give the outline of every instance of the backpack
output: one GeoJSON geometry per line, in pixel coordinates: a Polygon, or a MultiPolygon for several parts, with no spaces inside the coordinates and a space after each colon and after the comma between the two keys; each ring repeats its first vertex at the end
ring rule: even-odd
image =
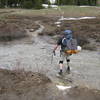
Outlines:
{"type": "Polygon", "coordinates": [[[62,40],[62,43],[64,47],[64,50],[63,51],[68,54],[74,54],[78,53],[77,47],[77,43],[76,39],[70,38],[66,38],[65,36],[62,40]]]}

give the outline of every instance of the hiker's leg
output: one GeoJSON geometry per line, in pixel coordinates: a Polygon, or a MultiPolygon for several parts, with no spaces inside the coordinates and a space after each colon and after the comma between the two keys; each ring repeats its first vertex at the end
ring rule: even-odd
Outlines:
{"type": "Polygon", "coordinates": [[[63,67],[63,61],[59,61],[60,73],[62,73],[63,67]]]}
{"type": "Polygon", "coordinates": [[[63,65],[65,57],[63,52],[62,51],[60,58],[59,65],[60,69],[59,73],[62,73],[63,67],[65,65],[63,65]]]}
{"type": "Polygon", "coordinates": [[[70,72],[70,65],[69,67],[70,60],[69,56],[71,55],[66,55],[67,69],[66,70],[69,74],[70,72]]]}

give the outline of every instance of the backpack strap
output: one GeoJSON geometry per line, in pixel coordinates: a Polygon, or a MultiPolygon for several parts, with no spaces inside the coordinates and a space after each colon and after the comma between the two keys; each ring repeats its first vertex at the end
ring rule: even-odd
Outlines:
{"type": "Polygon", "coordinates": [[[67,38],[63,38],[62,41],[62,45],[66,39],[67,38]]]}
{"type": "Polygon", "coordinates": [[[73,38],[69,39],[68,39],[64,37],[62,40],[62,44],[65,46],[67,46],[67,42],[71,41],[72,39],[73,38]]]}

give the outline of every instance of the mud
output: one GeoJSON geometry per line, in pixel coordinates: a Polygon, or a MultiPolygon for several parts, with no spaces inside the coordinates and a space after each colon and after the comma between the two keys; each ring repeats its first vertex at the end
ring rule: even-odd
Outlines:
{"type": "Polygon", "coordinates": [[[23,16],[11,15],[13,16],[8,15],[10,16],[7,16],[5,20],[1,20],[0,23],[0,42],[7,42],[16,40],[20,39],[19,40],[24,38],[28,38],[28,41],[30,36],[29,34],[27,34],[26,29],[30,29],[30,30],[34,29],[34,31],[39,28],[39,24],[38,26],[33,19],[32,21],[32,18],[23,16]]]}
{"type": "Polygon", "coordinates": [[[72,100],[99,100],[100,98],[100,91],[86,88],[80,87],[74,87],[70,89],[64,90],[66,91],[60,91],[56,88],[55,84],[51,82],[51,80],[44,75],[42,74],[30,72],[27,72],[23,70],[21,71],[20,69],[19,71],[17,70],[12,71],[8,70],[1,70],[0,68],[0,100],[31,100],[62,100],[67,100],[65,99],[72,100]]]}

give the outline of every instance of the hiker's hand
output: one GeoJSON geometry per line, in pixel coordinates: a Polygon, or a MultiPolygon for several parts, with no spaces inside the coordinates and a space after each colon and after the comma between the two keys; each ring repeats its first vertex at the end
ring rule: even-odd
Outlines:
{"type": "Polygon", "coordinates": [[[53,50],[54,57],[56,55],[55,50],[53,50]]]}

